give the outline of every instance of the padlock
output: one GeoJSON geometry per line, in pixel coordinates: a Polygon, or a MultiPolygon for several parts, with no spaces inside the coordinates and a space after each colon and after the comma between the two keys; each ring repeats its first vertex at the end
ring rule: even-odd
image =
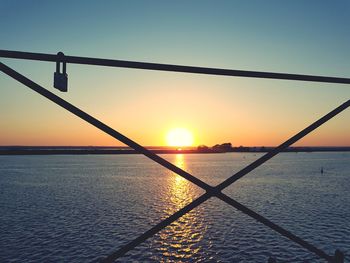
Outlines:
{"type": "Polygon", "coordinates": [[[56,71],[54,74],[54,87],[59,90],[63,92],[67,92],[68,88],[68,76],[66,72],[66,63],[67,62],[63,61],[64,55],[62,52],[58,52],[57,55],[58,58],[56,64],[56,71]],[[62,74],[60,71],[60,63],[61,61],[63,65],[62,68],[62,74]]]}

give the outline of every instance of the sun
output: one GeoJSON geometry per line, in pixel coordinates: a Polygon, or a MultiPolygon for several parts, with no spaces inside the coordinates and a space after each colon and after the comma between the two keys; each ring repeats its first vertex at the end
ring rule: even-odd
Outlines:
{"type": "Polygon", "coordinates": [[[167,145],[170,146],[181,147],[188,146],[192,146],[194,142],[192,133],[187,129],[185,128],[174,128],[169,131],[166,136],[167,145]]]}

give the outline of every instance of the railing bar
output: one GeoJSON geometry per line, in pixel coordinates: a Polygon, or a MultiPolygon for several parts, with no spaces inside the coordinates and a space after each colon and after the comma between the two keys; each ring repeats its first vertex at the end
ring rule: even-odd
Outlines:
{"type": "Polygon", "coordinates": [[[8,58],[21,59],[45,61],[54,62],[59,61],[63,61],[67,63],[93,65],[100,66],[117,67],[138,69],[151,70],[166,71],[213,75],[230,76],[241,77],[262,78],[271,79],[290,80],[314,82],[321,82],[343,84],[350,84],[350,78],[336,77],[311,75],[268,72],[256,71],[240,70],[216,68],[178,65],[143,62],[119,60],[95,58],[72,56],[66,56],[58,58],[57,54],[48,54],[5,50],[0,50],[0,57],[8,58]]]}
{"type": "Polygon", "coordinates": [[[350,105],[350,99],[333,110],[304,129],[295,135],[293,136],[277,147],[273,149],[252,163],[236,173],[215,187],[220,191],[222,190],[230,185],[250,172],[258,167],[273,157],[299,140],[332,118],[349,107],[350,105]]]}
{"type": "MultiPolygon", "coordinates": [[[[260,219],[262,223],[285,236],[299,244],[310,251],[319,255],[323,258],[329,260],[331,257],[322,251],[317,249],[317,248],[298,237],[286,230],[269,221],[263,217],[256,213],[252,214],[253,213],[248,213],[250,209],[238,203],[234,203],[241,206],[236,205],[241,209],[238,210],[247,212],[246,214],[251,216],[260,222],[259,219],[260,219]],[[292,234],[288,236],[289,233],[292,234]]],[[[330,119],[344,110],[349,106],[350,100],[349,100],[330,112],[320,119],[313,123],[320,123],[319,126],[323,123],[330,119]]],[[[209,193],[216,196],[219,198],[227,198],[228,201],[232,199],[221,192],[222,189],[217,188],[222,184],[220,184],[216,187],[209,193]]],[[[305,130],[309,128],[314,125],[313,124],[304,129],[305,130]]],[[[298,139],[299,140],[307,134],[305,134],[298,139]]],[[[283,145],[289,141],[288,139],[286,142],[280,145],[283,145]]],[[[278,153],[277,151],[274,155],[269,158],[269,159],[278,153]]],[[[233,204],[228,202],[231,206],[233,204]]],[[[251,165],[249,165],[245,168],[247,168],[251,165]]],[[[278,148],[276,146],[275,150],[278,148]]],[[[259,164],[260,166],[263,162],[259,164]]],[[[291,137],[294,138],[295,136],[291,137]]]]}
{"type": "Polygon", "coordinates": [[[198,186],[208,191],[209,191],[213,188],[204,182],[185,171],[166,160],[147,149],[125,136],[103,123],[85,112],[66,101],[32,81],[9,67],[4,64],[0,62],[0,69],[6,74],[55,103],[63,108],[79,117],[89,123],[132,148],[136,151],[143,154],[152,160],[156,162],[166,168],[183,177],[198,186]]]}
{"type": "Polygon", "coordinates": [[[287,230],[281,227],[259,214],[253,211],[247,207],[228,196],[220,192],[217,196],[220,199],[238,210],[251,217],[285,237],[298,244],[308,250],[314,253],[320,257],[323,258],[329,262],[332,262],[333,257],[328,255],[323,251],[287,230]]]}
{"type": "MultiPolygon", "coordinates": [[[[108,129],[112,130],[112,131],[125,140],[126,139],[138,146],[142,149],[148,151],[157,157],[166,162],[167,161],[149,151],[126,137],[84,112],[52,93],[20,74],[8,67],[2,63],[0,63],[0,67],[3,72],[17,80],[23,84],[29,87],[69,111],[100,129],[104,131],[112,136],[128,145],[136,150],[139,150],[112,135],[108,129]],[[96,125],[89,120],[90,118],[98,123],[103,126],[109,128],[105,130],[96,125]],[[73,112],[73,110],[78,110],[77,112],[73,112]],[[82,112],[82,116],[80,115],[82,112]]],[[[232,205],[232,200],[236,203],[237,208],[243,212],[244,210],[246,214],[250,215],[254,218],[259,221],[257,218],[263,218],[263,217],[242,205],[220,192],[219,193],[220,188],[218,186],[214,189],[210,186],[201,181],[193,176],[189,174],[187,174],[205,184],[207,188],[202,187],[211,193],[206,193],[187,206],[187,209],[191,207],[191,204],[198,200],[202,200],[201,198],[205,198],[200,202],[198,201],[198,204],[193,207],[197,206],[209,198],[210,196],[215,195],[219,197],[224,199],[229,198],[230,202],[227,202],[232,205]],[[252,213],[249,213],[250,210],[252,213]]],[[[319,122],[318,126],[312,129],[300,137],[296,141],[300,139],[313,130],[348,107],[349,105],[346,106],[346,104],[349,104],[350,100],[349,100],[319,120],[302,131],[301,133],[315,124],[319,122]],[[336,109],[338,111],[335,113],[336,109]]],[[[278,226],[264,218],[263,222],[261,222],[268,226],[272,224],[272,225],[276,226],[275,229],[270,226],[273,229],[278,232],[280,231],[291,234],[290,232],[278,226]]],[[[306,249],[309,244],[313,252],[317,254],[316,251],[320,251],[326,255],[326,257],[331,258],[331,257],[299,238],[297,237],[300,241],[296,243],[303,242],[306,249]]],[[[160,225],[156,228],[151,228],[153,234],[151,236],[158,232],[169,224],[163,223],[161,229],[160,225]],[[156,229],[159,229],[157,232],[156,229]]],[[[145,237],[148,238],[146,233],[152,233],[148,231],[144,233],[143,238],[145,237]]],[[[124,247],[125,253],[131,249],[127,249],[128,245],[124,247]]],[[[175,218],[170,223],[174,221],[178,218],[182,216],[179,213],[177,218],[173,217],[175,218]]],[[[146,153],[145,155],[158,163],[159,162],[150,157],[146,153]]],[[[183,172],[183,170],[173,165],[176,169],[177,168],[183,172]]],[[[290,140],[299,135],[299,133],[290,139],[290,140]]],[[[275,148],[275,150],[283,145],[283,144],[275,148]]],[[[165,166],[167,168],[171,170],[176,173],[178,173],[173,170],[165,166]]],[[[278,153],[277,151],[274,155],[269,158],[269,159],[278,153]]],[[[185,178],[192,182],[191,180],[183,176],[185,178]]],[[[193,208],[184,213],[184,214],[193,209],[193,208]]],[[[173,164],[168,162],[171,166],[173,164]]],[[[168,217],[172,219],[172,216],[168,217]]],[[[287,140],[284,144],[288,142],[287,140]]],[[[164,166],[161,162],[160,164],[164,166]]],[[[182,176],[179,172],[178,174],[182,176]]],[[[197,184],[200,188],[201,186],[197,184]]],[[[129,243],[130,244],[136,240],[129,243]]],[[[142,153],[142,151],[138,151],[142,153]]],[[[122,250],[123,248],[119,249],[122,250]]],[[[142,242],[142,241],[137,244],[142,242]]]]}
{"type": "Polygon", "coordinates": [[[111,254],[100,262],[107,263],[112,262],[118,258],[122,257],[126,253],[134,248],[143,242],[147,239],[153,236],[172,223],[201,204],[211,197],[210,193],[205,193],[187,205],[159,223],[138,237],[111,254]]]}
{"type": "MultiPolygon", "coordinates": [[[[247,207],[221,192],[214,195],[219,198],[223,201],[268,227],[284,236],[294,242],[300,245],[306,249],[322,258],[326,259],[327,261],[331,262],[332,257],[327,254],[323,251],[314,246],[301,238],[295,235],[289,231],[279,226],[266,218],[251,210],[247,207]]],[[[210,198],[214,193],[209,193],[207,192],[180,210],[175,213],[175,218],[173,215],[162,221],[140,236],[131,241],[127,244],[123,246],[116,251],[112,253],[106,258],[101,262],[112,262],[118,258],[124,256],[127,252],[131,250],[166,227],[179,218],[210,198]]]]}
{"type": "Polygon", "coordinates": [[[118,258],[124,256],[127,252],[131,250],[144,241],[159,232],[170,224],[202,203],[214,195],[223,201],[268,227],[284,236],[294,242],[300,245],[311,252],[314,253],[320,257],[325,259],[330,262],[332,261],[332,257],[327,254],[323,251],[314,246],[301,238],[295,235],[289,231],[281,227],[264,217],[253,211],[247,207],[221,192],[214,194],[213,192],[209,193],[207,192],[180,210],[175,213],[177,215],[175,217],[171,216],[164,220],[159,223],[148,231],[141,235],[111,254],[101,262],[112,262],[118,258]]]}

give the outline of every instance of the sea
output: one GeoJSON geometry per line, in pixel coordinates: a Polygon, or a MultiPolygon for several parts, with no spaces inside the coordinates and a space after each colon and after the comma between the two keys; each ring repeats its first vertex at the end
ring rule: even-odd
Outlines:
{"type": "MultiPolygon", "coordinates": [[[[22,156],[0,156],[0,262],[98,262],[203,194],[204,190],[141,155],[26,155],[22,156]]],[[[281,153],[228,187],[222,192],[332,256],[337,248],[345,253],[345,262],[350,262],[350,152],[320,152],[300,153],[281,153]]],[[[208,200],[120,258],[117,262],[266,262],[271,255],[279,262],[326,262],[316,255],[218,199],[213,197],[208,200]]],[[[262,153],[180,154],[161,155],[166,159],[209,184],[215,186],[264,154],[262,153]]]]}

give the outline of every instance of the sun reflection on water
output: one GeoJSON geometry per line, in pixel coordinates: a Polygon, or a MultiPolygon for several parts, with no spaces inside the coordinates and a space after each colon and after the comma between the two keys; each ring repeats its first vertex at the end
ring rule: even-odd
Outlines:
{"type": "MultiPolygon", "coordinates": [[[[188,181],[182,177],[174,173],[172,173],[172,175],[169,181],[169,185],[171,205],[177,209],[177,210],[181,208],[185,205],[193,200],[190,191],[190,185],[189,181],[188,181]]],[[[176,154],[175,157],[175,165],[184,170],[186,169],[184,158],[183,154],[176,154]]],[[[167,213],[173,211],[166,211],[167,213]]]]}
{"type": "MultiPolygon", "coordinates": [[[[202,218],[201,211],[202,208],[198,208],[185,215],[166,228],[156,237],[155,246],[158,254],[154,259],[161,262],[186,262],[194,260],[199,261],[203,256],[203,252],[199,253],[202,248],[200,242],[203,238],[203,235],[205,231],[205,225],[202,218]]],[[[164,211],[168,216],[179,210],[192,201],[195,197],[194,189],[190,182],[178,175],[171,172],[168,178],[168,197],[164,211]]],[[[182,154],[176,154],[175,157],[174,164],[184,170],[186,170],[185,156],[182,154]]]]}

